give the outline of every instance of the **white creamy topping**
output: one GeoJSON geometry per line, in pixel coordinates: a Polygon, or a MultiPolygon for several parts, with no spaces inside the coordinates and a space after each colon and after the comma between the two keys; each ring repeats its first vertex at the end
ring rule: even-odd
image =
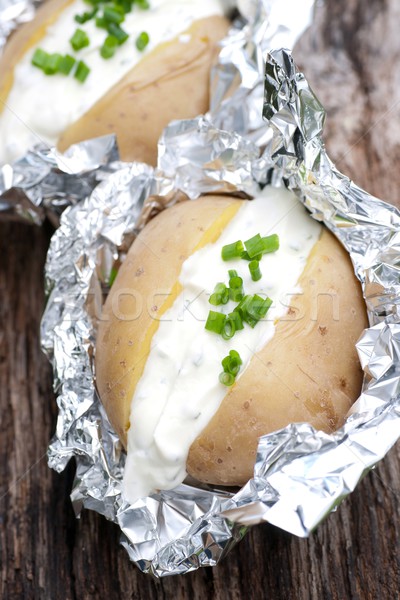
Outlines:
{"type": "Polygon", "coordinates": [[[131,37],[117,50],[113,58],[106,60],[101,57],[99,52],[107,34],[104,29],[96,27],[94,18],[82,25],[75,22],[74,16],[90,11],[91,6],[82,0],[76,0],[65,9],[53,25],[49,26],[45,35],[34,47],[29,50],[18,64],[14,73],[14,82],[3,111],[0,115],[0,163],[12,161],[21,156],[33,145],[43,141],[53,146],[62,132],[92,107],[104,94],[127,74],[141,59],[158,45],[173,38],[188,28],[193,21],[212,15],[222,15],[226,0],[150,0],[150,10],[143,10],[134,5],[131,13],[127,14],[121,26],[131,37]],[[50,53],[69,54],[86,63],[91,71],[83,85],[72,76],[57,75],[47,76],[38,68],[31,65],[32,56],[37,46],[50,53]],[[73,51],[69,41],[77,27],[84,30],[89,37],[90,45],[77,52],[73,51]],[[149,33],[150,42],[142,53],[137,50],[135,42],[142,31],[149,33]]]}
{"type": "Polygon", "coordinates": [[[243,205],[215,243],[209,244],[192,255],[183,264],[179,280],[183,291],[160,319],[159,327],[152,340],[150,353],[132,400],[130,420],[131,426],[128,432],[128,454],[124,478],[124,495],[131,502],[158,489],[170,489],[181,483],[186,475],[186,461],[190,446],[215,414],[228,389],[220,383],[221,361],[232,349],[238,351],[243,361],[239,378],[251,359],[275,334],[274,320],[286,314],[291,294],[300,291],[297,283],[303,271],[309,254],[320,234],[321,226],[310,218],[295,196],[285,190],[267,187],[254,201],[243,201],[243,205]],[[245,293],[271,297],[273,304],[266,317],[252,329],[247,325],[228,342],[219,335],[205,330],[204,326],[210,309],[230,313],[236,305],[232,300],[226,306],[214,307],[207,301],[217,282],[228,282],[228,269],[236,269],[243,279],[245,293]],[[281,239],[278,252],[264,255],[260,264],[263,276],[259,282],[252,282],[248,268],[248,262],[240,259],[224,262],[221,258],[221,250],[224,245],[240,240],[244,241],[258,233],[265,236],[276,232],[281,239]]]}

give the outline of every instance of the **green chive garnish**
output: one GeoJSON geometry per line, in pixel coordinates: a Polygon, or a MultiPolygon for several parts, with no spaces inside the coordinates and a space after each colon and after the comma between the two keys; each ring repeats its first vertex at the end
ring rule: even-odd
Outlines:
{"type": "Polygon", "coordinates": [[[261,279],[262,275],[261,272],[259,265],[259,261],[257,260],[252,260],[248,265],[251,277],[253,281],[257,281],[261,279]]]}
{"type": "Polygon", "coordinates": [[[113,266],[110,273],[108,283],[109,287],[111,288],[115,280],[118,273],[118,269],[114,266],[113,266]]]}
{"type": "Polygon", "coordinates": [[[129,35],[129,34],[124,31],[120,26],[114,23],[110,23],[107,28],[109,34],[116,38],[118,40],[118,44],[121,45],[128,39],[129,35]]]}
{"type": "Polygon", "coordinates": [[[219,379],[220,383],[228,387],[229,387],[233,385],[235,381],[235,377],[231,374],[229,373],[223,372],[219,375],[219,379]]]}
{"type": "Polygon", "coordinates": [[[247,251],[245,251],[241,254],[241,258],[244,260],[250,261],[252,260],[256,260],[260,261],[262,258],[262,254],[255,255],[252,259],[249,255],[247,251]]]}
{"type": "Polygon", "coordinates": [[[265,299],[257,295],[252,296],[250,295],[246,295],[234,310],[240,314],[241,318],[253,328],[266,314],[272,303],[271,299],[267,297],[265,299]]]}
{"type": "Polygon", "coordinates": [[[209,303],[215,306],[221,305],[222,304],[226,304],[229,300],[229,294],[230,296],[229,290],[224,283],[217,283],[212,294],[209,299],[209,303]]]}
{"type": "Polygon", "coordinates": [[[237,276],[234,276],[229,279],[229,293],[230,299],[236,302],[240,301],[243,298],[244,294],[243,286],[243,282],[242,278],[237,276]]]}
{"type": "Polygon", "coordinates": [[[235,327],[235,331],[238,331],[244,329],[244,328],[241,316],[239,312],[235,310],[234,311],[230,313],[227,315],[227,319],[229,319],[234,322],[235,327]]]}
{"type": "Polygon", "coordinates": [[[262,238],[263,246],[264,246],[263,250],[263,254],[277,251],[279,248],[279,237],[277,234],[273,234],[269,236],[267,236],[262,238]]]}
{"type": "Polygon", "coordinates": [[[145,49],[149,42],[149,36],[147,32],[141,32],[139,36],[137,38],[135,43],[137,48],[139,51],[143,51],[145,49]]]}
{"type": "Polygon", "coordinates": [[[264,318],[272,303],[272,300],[269,298],[263,298],[255,294],[251,299],[249,303],[246,308],[246,313],[243,318],[253,329],[260,320],[264,318]]]}
{"type": "Polygon", "coordinates": [[[101,46],[100,52],[101,56],[105,59],[108,59],[114,56],[116,50],[119,45],[117,38],[111,35],[108,35],[105,40],[102,47],[101,46]]]}
{"type": "Polygon", "coordinates": [[[103,16],[99,17],[97,17],[95,21],[97,27],[107,29],[108,24],[109,24],[103,16]]]}
{"type": "Polygon", "coordinates": [[[59,72],[65,74],[65,75],[69,75],[76,61],[73,57],[69,55],[64,55],[66,56],[63,56],[59,64],[58,69],[59,72]]]}
{"type": "Polygon", "coordinates": [[[53,54],[48,55],[46,62],[43,68],[45,74],[48,75],[53,75],[57,73],[58,72],[60,63],[62,59],[61,55],[57,53],[53,53],[53,54]]]}
{"type": "Polygon", "coordinates": [[[257,255],[274,252],[279,249],[279,238],[277,234],[273,234],[265,237],[261,237],[260,234],[257,234],[245,242],[246,251],[250,259],[255,259],[257,255]]]}
{"type": "Polygon", "coordinates": [[[142,10],[146,10],[150,8],[150,4],[149,4],[148,0],[136,0],[136,2],[135,2],[142,10]]]}
{"type": "Polygon", "coordinates": [[[32,57],[31,64],[41,69],[44,69],[48,56],[49,56],[47,52],[39,48],[37,48],[34,53],[32,57]]]}
{"type": "Polygon", "coordinates": [[[77,68],[74,74],[74,77],[79,81],[83,83],[86,79],[90,72],[90,68],[82,61],[78,61],[77,68]]]}
{"type": "Polygon", "coordinates": [[[221,334],[223,338],[223,339],[228,340],[232,338],[235,334],[236,331],[235,322],[230,316],[227,316],[225,320],[221,334]]]}
{"type": "Polygon", "coordinates": [[[244,243],[249,257],[252,259],[258,254],[261,254],[263,246],[262,241],[260,234],[257,234],[251,238],[244,243]]]}
{"type": "Polygon", "coordinates": [[[90,42],[86,32],[81,29],[78,28],[70,40],[71,45],[75,51],[78,51],[83,48],[90,45],[89,44],[90,42]]]}
{"type": "Polygon", "coordinates": [[[221,334],[225,323],[226,317],[224,314],[214,311],[210,310],[205,326],[206,330],[219,334],[221,334]]]}
{"type": "Polygon", "coordinates": [[[238,274],[236,270],[228,270],[229,279],[230,279],[234,277],[238,277],[238,274]]]}
{"type": "Polygon", "coordinates": [[[105,7],[103,15],[105,20],[109,23],[114,23],[119,24],[123,22],[125,18],[125,14],[122,7],[114,4],[114,5],[105,7]]]}
{"type": "Polygon", "coordinates": [[[251,301],[252,297],[251,295],[245,295],[240,302],[236,307],[234,310],[235,311],[239,313],[243,321],[246,321],[245,316],[247,313],[247,309],[251,301]]]}
{"type": "Polygon", "coordinates": [[[223,246],[221,253],[221,256],[224,261],[227,261],[236,258],[240,258],[244,250],[243,242],[239,240],[239,241],[223,246]]]}
{"type": "Polygon", "coordinates": [[[223,384],[227,386],[233,385],[233,384],[242,364],[242,361],[238,352],[234,350],[229,351],[229,355],[224,358],[221,363],[223,368],[223,372],[219,376],[219,381],[223,384]]]}
{"type": "Polygon", "coordinates": [[[234,350],[229,351],[229,355],[224,358],[221,363],[225,372],[230,373],[236,377],[239,371],[242,364],[242,361],[238,352],[234,350]]]}
{"type": "Polygon", "coordinates": [[[80,24],[83,24],[92,19],[96,14],[98,10],[97,6],[90,12],[84,12],[83,14],[79,15],[75,15],[74,20],[80,24]]]}
{"type": "Polygon", "coordinates": [[[117,0],[117,2],[116,3],[121,6],[122,9],[124,10],[125,14],[131,12],[132,8],[132,0],[117,0]]]}

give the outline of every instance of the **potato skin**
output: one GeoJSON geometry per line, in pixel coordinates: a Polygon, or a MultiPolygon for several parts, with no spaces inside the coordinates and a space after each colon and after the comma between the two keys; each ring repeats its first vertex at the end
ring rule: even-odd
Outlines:
{"type": "MultiPolygon", "coordinates": [[[[293,298],[287,316],[277,323],[275,335],[267,345],[253,357],[245,371],[226,395],[217,413],[191,446],[187,464],[188,473],[202,482],[227,485],[241,485],[252,476],[258,438],[262,435],[283,427],[292,422],[307,422],[330,433],[341,425],[348,410],[360,391],[362,376],[354,345],[360,334],[367,325],[366,312],[359,283],[356,279],[349,257],[338,241],[327,230],[323,230],[320,240],[315,244],[299,282],[303,293],[293,298]]],[[[147,225],[134,244],[116,279],[106,304],[96,346],[96,374],[99,393],[108,414],[124,445],[129,424],[130,404],[136,384],[142,372],[146,358],[142,345],[151,328],[152,316],[147,310],[140,319],[128,322],[118,320],[112,310],[112,300],[122,289],[133,288],[146,298],[157,289],[172,290],[185,259],[194,252],[204,234],[217,223],[213,236],[215,240],[227,222],[226,216],[232,217],[242,201],[228,198],[206,197],[193,202],[186,202],[166,210],[147,225]],[[175,234],[171,242],[171,230],[175,234]]],[[[135,309],[127,298],[120,306],[121,313],[128,314],[135,309]]]]}
{"type": "MultiPolygon", "coordinates": [[[[116,132],[121,159],[128,161],[139,160],[156,166],[157,158],[157,143],[163,129],[174,119],[192,118],[207,111],[209,107],[209,87],[210,71],[218,52],[218,43],[227,33],[230,23],[225,17],[216,15],[194,21],[189,29],[182,33],[190,35],[190,42],[185,42],[178,36],[172,40],[160,44],[148,54],[80,118],[61,133],[57,146],[63,152],[72,144],[95,137],[116,132]]],[[[13,81],[13,75],[15,67],[24,54],[41,40],[48,26],[54,23],[64,8],[71,4],[72,0],[48,0],[39,10],[33,21],[21,26],[12,36],[0,61],[0,100],[6,103],[13,81]]],[[[0,114],[3,109],[0,102],[0,114]]]]}

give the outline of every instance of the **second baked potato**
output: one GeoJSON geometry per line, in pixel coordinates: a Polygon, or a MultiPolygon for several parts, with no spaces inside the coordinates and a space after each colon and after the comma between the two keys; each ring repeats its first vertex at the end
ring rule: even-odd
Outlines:
{"type": "Polygon", "coordinates": [[[89,4],[81,0],[50,0],[42,5],[33,21],[22,26],[11,38],[0,61],[0,162],[11,161],[23,155],[32,145],[41,141],[65,150],[72,144],[85,139],[116,132],[122,159],[156,163],[158,139],[163,129],[171,120],[193,117],[208,111],[210,70],[218,50],[217,44],[227,33],[229,21],[224,17],[223,0],[150,0],[148,9],[141,8],[143,2],[127,0],[89,4]],[[130,35],[105,59],[101,54],[106,39],[113,38],[103,26],[97,26],[108,9],[112,19],[124,3],[131,7],[120,24],[109,22],[110,31],[130,35]],[[59,71],[64,67],[60,60],[67,56],[75,61],[69,74],[59,71]],[[43,69],[32,65],[36,52],[46,52],[43,69]],[[47,62],[53,56],[58,65],[55,73],[45,74],[47,62]],[[92,8],[93,16],[83,23],[76,23],[75,17],[83,18],[92,8]],[[79,63],[86,66],[89,71],[77,79],[79,63]],[[78,29],[81,33],[73,45],[71,40],[78,29]]]}

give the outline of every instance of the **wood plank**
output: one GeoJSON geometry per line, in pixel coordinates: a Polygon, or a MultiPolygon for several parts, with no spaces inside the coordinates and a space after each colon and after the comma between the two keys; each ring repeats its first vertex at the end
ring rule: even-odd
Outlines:
{"type": "MultiPolygon", "coordinates": [[[[379,466],[364,479],[353,494],[317,530],[308,540],[301,540],[267,525],[254,528],[248,535],[217,568],[200,570],[189,575],[156,581],[138,571],[128,560],[126,553],[118,544],[118,529],[97,514],[85,511],[80,520],[75,520],[68,497],[73,477],[73,464],[60,476],[49,470],[45,459],[46,448],[55,426],[56,408],[52,393],[50,367],[39,349],[38,330],[43,305],[42,270],[51,229],[11,224],[0,224],[0,493],[0,598],[19,599],[83,600],[92,598],[203,599],[233,600],[266,598],[300,600],[389,599],[400,598],[400,466],[400,445],[396,446],[379,466]]],[[[318,15],[318,26],[305,36],[295,53],[328,111],[326,137],[328,149],[339,168],[368,190],[400,206],[400,175],[396,167],[399,150],[400,67],[398,37],[400,10],[395,0],[327,0],[318,15]]]]}

